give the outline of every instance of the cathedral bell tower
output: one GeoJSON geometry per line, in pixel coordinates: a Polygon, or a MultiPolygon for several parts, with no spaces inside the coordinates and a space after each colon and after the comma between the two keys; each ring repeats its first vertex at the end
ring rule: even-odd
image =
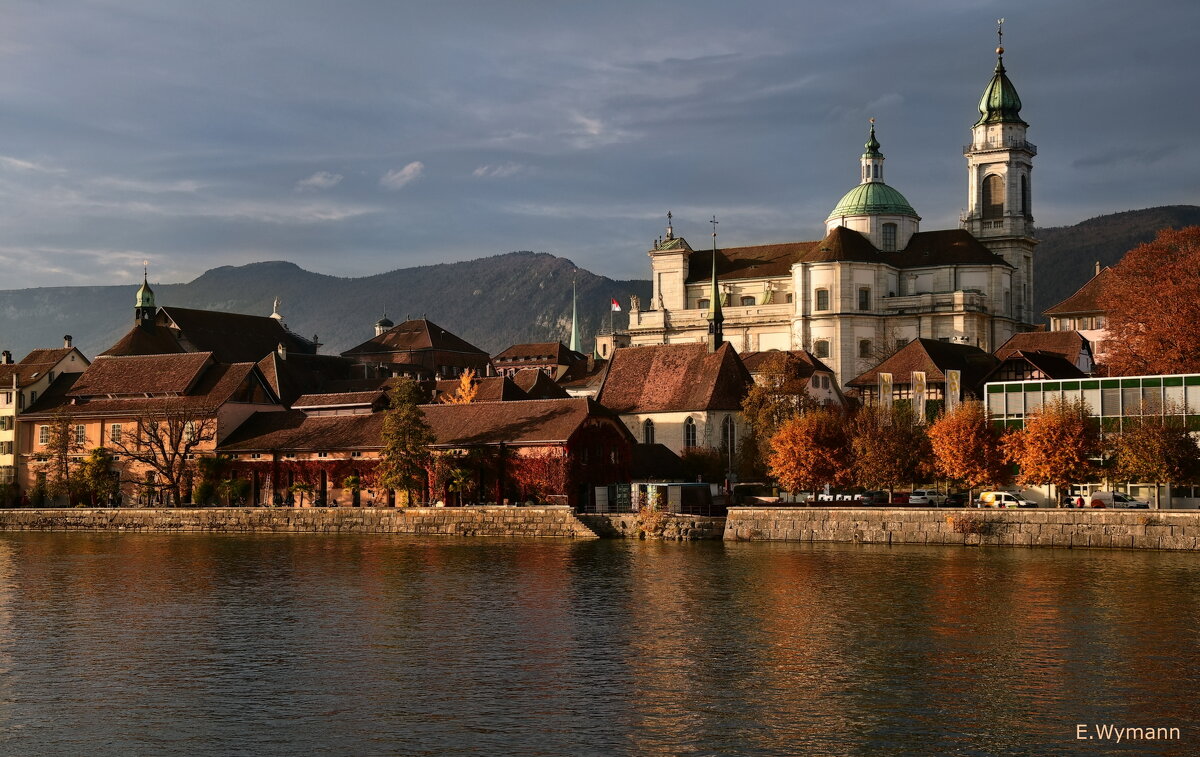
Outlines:
{"type": "MultiPolygon", "coordinates": [[[[1021,101],[1006,72],[1003,62],[1004,47],[998,45],[996,67],[978,105],[980,116],[972,129],[972,142],[963,150],[968,163],[968,207],[962,219],[962,226],[984,245],[1014,267],[1010,291],[1005,303],[997,308],[997,314],[1011,317],[1023,324],[1033,324],[1033,252],[1037,242],[1033,235],[1034,224],[1031,202],[1031,182],[1032,160],[1038,149],[1026,139],[1027,123],[1020,118],[1021,101]]],[[[997,35],[1002,42],[1002,19],[997,35]]]]}
{"type": "Polygon", "coordinates": [[[147,327],[153,325],[157,309],[155,303],[154,293],[148,283],[148,267],[144,265],[144,275],[142,284],[135,295],[135,325],[147,327]]]}

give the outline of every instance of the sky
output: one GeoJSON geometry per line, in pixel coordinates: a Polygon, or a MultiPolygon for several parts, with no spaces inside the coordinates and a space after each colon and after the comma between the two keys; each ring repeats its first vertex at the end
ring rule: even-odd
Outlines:
{"type": "Polygon", "coordinates": [[[855,185],[869,118],[875,117],[889,184],[903,192],[929,229],[955,227],[967,193],[963,149],[995,61],[996,19],[1005,17],[1005,64],[1023,102],[1030,140],[1038,146],[1032,187],[1034,219],[1041,226],[1069,225],[1104,213],[1169,204],[1200,204],[1200,142],[1191,133],[1200,115],[1194,48],[1200,2],[1104,0],[843,2],[662,0],[422,2],[159,0],[8,0],[0,5],[0,288],[135,282],[148,259],[152,281],[182,283],[216,266],[285,259],[314,271],[347,277],[523,250],[549,252],[608,277],[649,278],[647,250],[673,210],[676,233],[706,247],[714,213],[724,246],[817,239],[836,200],[855,185]]]}

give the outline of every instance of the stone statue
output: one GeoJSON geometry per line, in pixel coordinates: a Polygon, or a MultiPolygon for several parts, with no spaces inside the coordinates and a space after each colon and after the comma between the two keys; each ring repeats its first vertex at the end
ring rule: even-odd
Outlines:
{"type": "Polygon", "coordinates": [[[640,298],[635,294],[630,296],[630,308],[631,312],[640,311],[641,305],[640,298]]]}

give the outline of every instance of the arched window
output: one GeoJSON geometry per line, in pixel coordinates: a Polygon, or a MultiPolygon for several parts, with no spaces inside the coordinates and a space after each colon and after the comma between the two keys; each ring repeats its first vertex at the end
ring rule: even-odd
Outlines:
{"type": "Polygon", "coordinates": [[[1020,192],[1021,212],[1025,218],[1031,218],[1031,213],[1029,193],[1028,177],[1022,174],[1020,182],[1020,192]]]}
{"type": "Polygon", "coordinates": [[[651,419],[647,419],[642,423],[643,439],[643,443],[648,444],[655,444],[655,433],[654,424],[651,419]]]}
{"type": "Polygon", "coordinates": [[[1003,180],[999,175],[991,174],[983,180],[981,201],[984,219],[995,219],[1002,218],[1004,213],[1004,185],[1003,180]]]}
{"type": "Polygon", "coordinates": [[[752,296],[743,296],[740,300],[741,306],[751,306],[755,305],[755,298],[752,296]]]}
{"type": "Polygon", "coordinates": [[[870,358],[872,355],[872,341],[869,339],[863,339],[859,341],[859,358],[870,358]]]}
{"type": "Polygon", "coordinates": [[[685,421],[683,434],[684,438],[684,448],[692,448],[697,446],[697,433],[696,424],[693,418],[689,416],[685,421]]]}
{"type": "Polygon", "coordinates": [[[829,358],[829,340],[816,340],[814,347],[814,353],[817,358],[829,358]]]}
{"type": "Polygon", "coordinates": [[[897,247],[897,224],[893,223],[884,223],[882,226],[882,250],[887,252],[896,251],[897,247]]]}
{"type": "Polygon", "coordinates": [[[722,422],[722,448],[725,452],[727,457],[727,465],[729,469],[732,469],[733,462],[736,451],[736,428],[732,415],[727,415],[722,422]]]}

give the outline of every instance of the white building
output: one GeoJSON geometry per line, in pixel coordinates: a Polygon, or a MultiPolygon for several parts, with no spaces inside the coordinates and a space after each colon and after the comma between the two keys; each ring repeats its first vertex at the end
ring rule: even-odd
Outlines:
{"type": "Polygon", "coordinates": [[[1032,325],[1032,255],[1034,247],[1030,176],[1035,147],[1026,141],[1026,124],[1020,117],[1021,102],[1002,65],[1003,48],[998,48],[998,62],[979,104],[980,115],[964,153],[968,164],[967,208],[960,229],[920,231],[920,217],[899,191],[884,183],[884,161],[873,123],[860,162],[860,183],[842,197],[825,220],[827,235],[821,240],[718,249],[712,250],[695,250],[668,225],[666,234],[650,251],[653,291],[651,303],[632,302],[629,331],[634,346],[705,341],[709,333],[710,308],[723,318],[723,337],[739,351],[808,350],[832,368],[843,385],[910,340],[923,338],[975,345],[989,352],[1032,325]],[[719,291],[720,308],[712,308],[713,290],[719,291]]]}

